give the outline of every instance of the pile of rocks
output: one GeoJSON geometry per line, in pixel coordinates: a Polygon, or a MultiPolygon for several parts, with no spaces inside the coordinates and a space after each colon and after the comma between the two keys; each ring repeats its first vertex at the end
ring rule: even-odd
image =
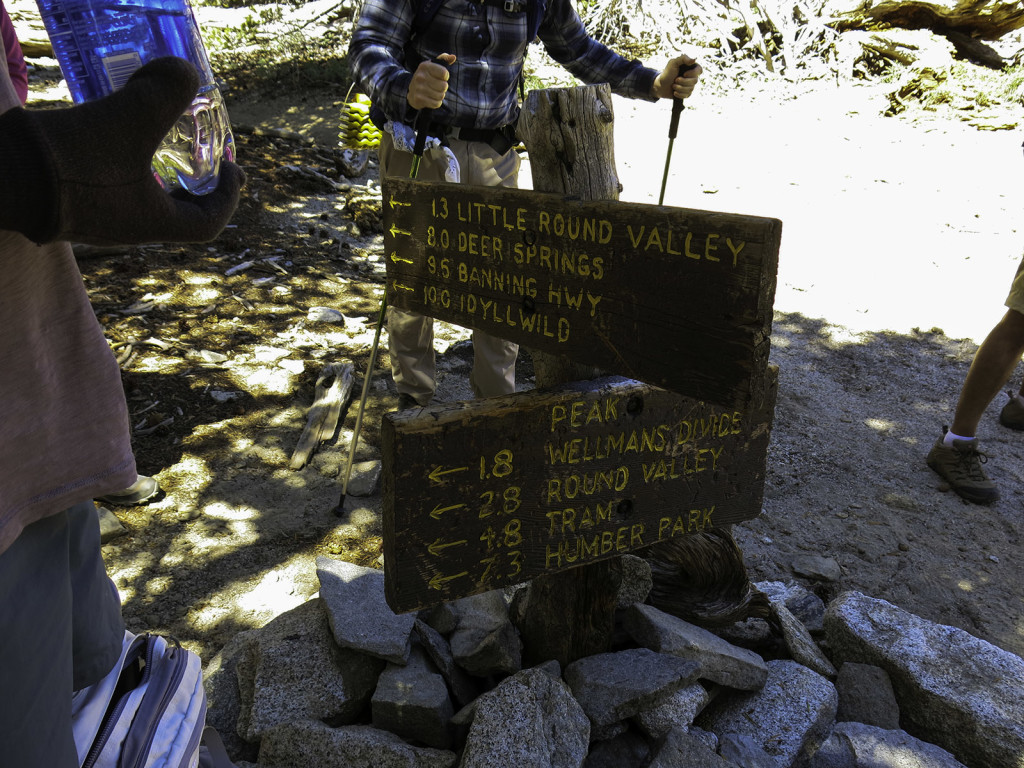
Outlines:
{"type": "Polygon", "coordinates": [[[562,669],[555,661],[521,670],[519,639],[509,607],[522,604],[501,590],[474,596],[416,615],[396,615],[385,605],[383,572],[321,557],[316,564],[322,590],[315,598],[258,629],[239,634],[207,667],[208,721],[220,731],[239,768],[452,768],[580,768],[790,768],[1019,768],[1024,757],[1024,660],[957,629],[927,622],[888,603],[853,592],[843,593],[827,606],[801,586],[776,582],[758,584],[770,596],[781,639],[760,619],[715,635],[635,600],[648,586],[641,559],[632,558],[620,596],[619,630],[614,651],[582,659],[562,669]]]}

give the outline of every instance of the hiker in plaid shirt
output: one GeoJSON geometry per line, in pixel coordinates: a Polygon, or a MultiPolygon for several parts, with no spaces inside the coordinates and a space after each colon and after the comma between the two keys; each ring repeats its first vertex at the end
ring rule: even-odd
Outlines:
{"type": "MultiPolygon", "coordinates": [[[[569,0],[366,0],[348,51],[356,82],[373,100],[372,119],[383,131],[379,153],[381,177],[410,175],[412,127],[418,109],[434,109],[429,135],[438,138],[459,164],[456,180],[443,152],[428,153],[418,175],[428,181],[455,180],[468,184],[516,187],[520,161],[513,148],[519,109],[519,87],[528,44],[537,36],[551,57],[585,83],[608,83],[613,93],[643,100],[690,96],[702,71],[688,55],[671,59],[660,73],[619,55],[590,36],[569,0]]],[[[388,307],[391,366],[401,409],[429,403],[435,390],[432,319],[388,307]]],[[[517,344],[474,330],[474,362],[470,382],[476,397],[490,397],[515,392],[514,368],[518,350],[517,344]]]]}

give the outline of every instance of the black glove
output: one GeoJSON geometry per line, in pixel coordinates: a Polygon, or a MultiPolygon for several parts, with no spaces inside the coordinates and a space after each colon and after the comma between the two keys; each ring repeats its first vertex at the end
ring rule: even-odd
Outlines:
{"type": "Polygon", "coordinates": [[[196,196],[183,192],[167,193],[153,176],[151,165],[154,152],[168,131],[190,104],[199,86],[195,67],[180,58],[165,57],[146,64],[133,75],[124,88],[100,100],[69,108],[53,110],[10,109],[0,116],[0,228],[18,231],[38,243],[65,240],[98,245],[162,242],[203,242],[215,238],[228,222],[237,205],[244,174],[236,164],[222,161],[218,187],[208,195],[196,196]]]}

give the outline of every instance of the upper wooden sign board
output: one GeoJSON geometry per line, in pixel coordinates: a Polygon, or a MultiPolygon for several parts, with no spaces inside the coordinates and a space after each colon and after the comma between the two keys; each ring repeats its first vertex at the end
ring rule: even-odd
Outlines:
{"type": "Polygon", "coordinates": [[[534,191],[386,178],[382,181],[388,302],[394,306],[479,330],[714,404],[743,408],[762,386],[768,360],[781,224],[777,219],[612,201],[586,202],[534,191]]]}

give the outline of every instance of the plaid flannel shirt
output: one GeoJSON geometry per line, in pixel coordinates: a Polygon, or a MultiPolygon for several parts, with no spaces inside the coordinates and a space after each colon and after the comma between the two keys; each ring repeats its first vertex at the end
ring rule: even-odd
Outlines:
{"type": "MultiPolygon", "coordinates": [[[[412,124],[415,113],[406,100],[413,69],[423,60],[432,59],[442,53],[453,53],[458,61],[450,69],[449,89],[442,107],[435,112],[434,122],[446,125],[486,129],[497,128],[516,122],[519,114],[518,83],[528,45],[527,12],[509,13],[501,8],[465,0],[446,0],[426,29],[413,32],[417,0],[366,0],[349,48],[349,59],[357,82],[391,120],[412,124]],[[407,45],[416,59],[405,66],[407,45]]],[[[549,0],[537,35],[551,56],[584,83],[609,83],[614,94],[654,101],[650,94],[657,72],[624,58],[590,37],[570,0],[549,0]]]]}

